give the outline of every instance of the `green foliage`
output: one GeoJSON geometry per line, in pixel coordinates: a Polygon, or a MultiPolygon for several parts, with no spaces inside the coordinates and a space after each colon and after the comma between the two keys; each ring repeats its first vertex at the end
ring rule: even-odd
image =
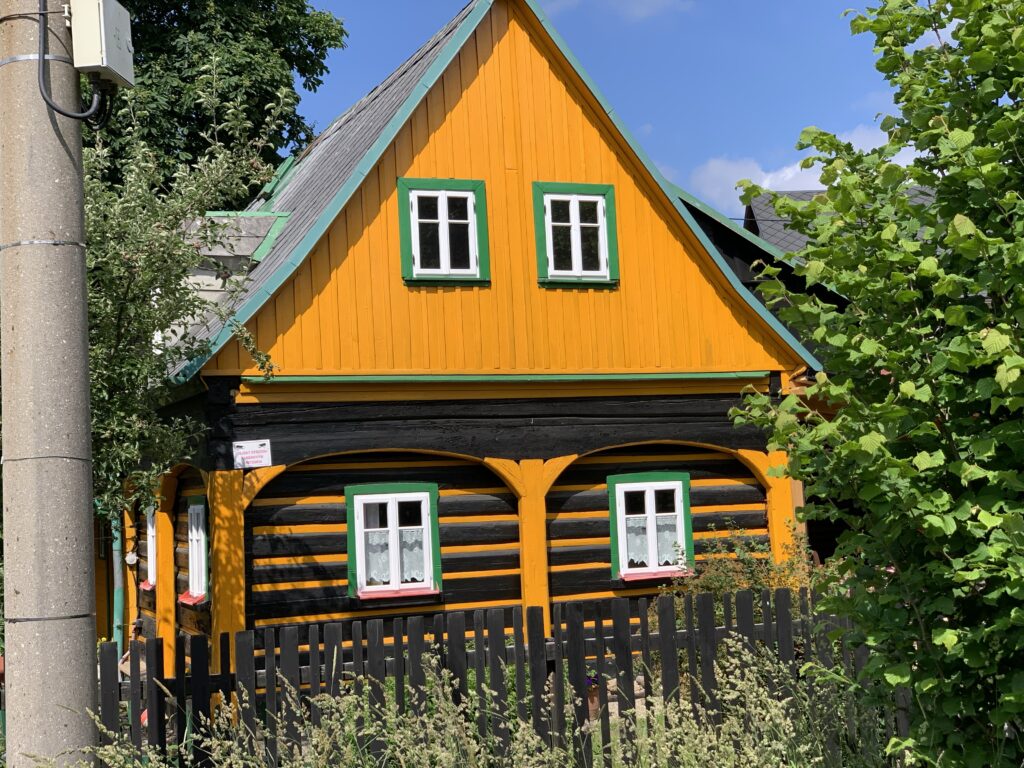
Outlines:
{"type": "MultiPolygon", "coordinates": [[[[297,82],[312,91],[321,86],[329,51],[344,47],[346,32],[341,21],[329,12],[314,10],[306,0],[124,0],[132,14],[137,87],[119,93],[115,117],[96,140],[108,148],[107,176],[118,181],[134,157],[136,142],[151,147],[160,170],[170,174],[179,163],[193,163],[206,153],[209,129],[218,122],[217,110],[221,102],[209,98],[210,93],[228,94],[246,123],[260,127],[269,104],[279,104],[282,92],[288,95],[281,117],[261,151],[263,161],[275,164],[278,150],[306,144],[313,136],[313,129],[297,111],[297,82]]],[[[256,131],[242,137],[245,142],[259,138],[256,131]]]]}
{"type": "MultiPolygon", "coordinates": [[[[200,250],[220,241],[224,233],[202,215],[228,199],[242,196],[269,178],[271,169],[260,160],[268,140],[278,129],[291,97],[283,91],[258,127],[248,122],[243,112],[228,104],[223,111],[228,118],[209,131],[207,148],[199,159],[177,167],[168,182],[160,152],[141,141],[134,143],[120,183],[107,181],[112,156],[105,145],[85,151],[87,250],[94,494],[98,513],[114,520],[137,499],[151,499],[159,475],[175,462],[194,454],[202,425],[185,412],[175,415],[163,409],[177,398],[168,374],[177,363],[195,357],[207,343],[196,338],[197,324],[219,311],[217,306],[202,296],[188,277],[208,262],[200,250]]],[[[243,275],[228,280],[227,288],[239,288],[243,275]]]]}
{"type": "MultiPolygon", "coordinates": [[[[772,447],[790,451],[789,473],[806,484],[807,516],[843,520],[851,529],[840,539],[839,587],[831,591],[830,607],[852,618],[874,652],[866,674],[890,687],[908,686],[912,697],[910,746],[926,764],[945,766],[1019,766],[1024,758],[1024,480],[1024,347],[1024,199],[1024,163],[1020,138],[1024,112],[1024,1],[887,0],[852,18],[853,32],[874,35],[879,69],[895,90],[896,114],[881,121],[889,141],[878,149],[862,153],[819,128],[806,129],[798,146],[813,149],[827,191],[807,203],[776,197],[776,210],[811,237],[796,270],[809,284],[826,283],[843,301],[787,292],[778,280],[769,281],[765,294],[796,333],[811,340],[828,373],[819,373],[802,398],[790,396],[777,405],[754,395],[741,418],[769,429],[772,447]],[[893,162],[905,148],[915,153],[909,168],[893,162]]],[[[746,199],[762,190],[748,186],[746,199]]]]}

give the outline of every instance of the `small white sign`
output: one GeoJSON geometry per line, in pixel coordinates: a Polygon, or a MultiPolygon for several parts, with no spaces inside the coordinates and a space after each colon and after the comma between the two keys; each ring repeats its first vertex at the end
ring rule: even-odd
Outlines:
{"type": "Polygon", "coordinates": [[[251,441],[233,442],[234,469],[245,469],[272,466],[271,445],[269,440],[255,440],[251,441]]]}

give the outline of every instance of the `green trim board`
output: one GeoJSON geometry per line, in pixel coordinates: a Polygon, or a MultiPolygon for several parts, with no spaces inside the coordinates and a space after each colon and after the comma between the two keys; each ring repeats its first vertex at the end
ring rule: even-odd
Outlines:
{"type": "Polygon", "coordinates": [[[617,285],[619,281],[619,257],[617,237],[617,222],[614,187],[612,185],[553,182],[534,182],[532,186],[533,194],[534,222],[538,279],[541,284],[553,287],[568,285],[617,285]],[[605,215],[608,261],[608,278],[550,276],[547,253],[547,230],[545,196],[550,194],[561,195],[581,194],[604,197],[605,203],[605,215]]]}
{"type": "Polygon", "coordinates": [[[397,182],[398,193],[401,266],[403,280],[407,283],[421,285],[488,284],[491,278],[489,244],[488,218],[485,183],[479,180],[399,178],[397,182]],[[412,191],[460,191],[473,193],[474,201],[477,254],[477,272],[476,276],[466,275],[415,275],[410,198],[412,191]]]}
{"type": "MultiPolygon", "coordinates": [[[[189,380],[233,337],[234,322],[244,326],[294,273],[327,231],[331,224],[371,172],[407,121],[448,67],[493,6],[494,0],[474,0],[474,5],[408,97],[305,236],[263,285],[253,292],[212,340],[204,353],[187,365],[175,376],[175,380],[189,380]]],[[[664,176],[628,130],[547,17],[536,0],[523,0],[569,64],[584,83],[638,159],[651,175],[740,299],[763,320],[782,342],[795,352],[808,367],[821,371],[822,365],[742,283],[672,189],[664,176]]]]}
{"type": "Polygon", "coordinates": [[[695,558],[690,500],[690,473],[666,471],[612,475],[607,478],[609,509],[612,579],[619,579],[623,577],[619,553],[617,489],[619,485],[639,483],[680,482],[682,486],[682,506],[679,513],[682,517],[683,529],[683,546],[687,566],[692,568],[695,558]]]}
{"type": "Polygon", "coordinates": [[[391,483],[373,483],[345,486],[343,491],[346,511],[346,520],[348,595],[353,598],[358,597],[358,561],[357,552],[361,545],[356,529],[355,506],[351,501],[356,497],[364,495],[379,495],[413,493],[427,493],[429,500],[429,519],[431,543],[431,563],[432,567],[431,586],[439,592],[443,591],[438,515],[439,488],[437,484],[412,482],[395,482],[391,483]]]}
{"type": "Polygon", "coordinates": [[[269,203],[279,190],[283,189],[297,159],[296,155],[289,155],[278,167],[270,181],[269,180],[257,196],[265,199],[264,208],[269,203]]]}
{"type": "Polygon", "coordinates": [[[559,374],[446,374],[344,375],[315,375],[275,376],[270,379],[259,376],[241,376],[241,382],[249,384],[302,384],[431,383],[512,383],[589,382],[676,381],[753,380],[769,377],[771,371],[758,371],[633,373],[559,374]]]}
{"type": "Polygon", "coordinates": [[[250,257],[251,262],[258,263],[271,251],[277,238],[284,229],[292,213],[284,212],[254,211],[210,211],[205,214],[206,217],[215,218],[229,218],[233,217],[244,218],[271,218],[275,220],[262,241],[250,257]]]}

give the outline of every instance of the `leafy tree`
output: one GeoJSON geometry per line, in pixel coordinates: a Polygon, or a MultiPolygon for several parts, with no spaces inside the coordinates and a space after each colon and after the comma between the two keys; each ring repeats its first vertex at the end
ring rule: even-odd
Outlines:
{"type": "MultiPolygon", "coordinates": [[[[808,518],[842,519],[850,529],[840,538],[841,584],[830,599],[831,607],[852,618],[873,652],[866,674],[909,693],[912,737],[902,744],[926,764],[944,766],[1019,766],[1024,758],[1024,382],[1024,156],[1024,0],[886,0],[851,19],[853,32],[874,35],[878,69],[895,90],[895,114],[881,121],[889,141],[875,150],[860,152],[823,130],[806,129],[798,146],[815,150],[806,164],[820,163],[825,191],[807,204],[776,196],[775,208],[811,237],[795,268],[808,284],[825,283],[846,300],[840,306],[808,294],[790,293],[776,280],[769,280],[768,295],[795,330],[814,340],[824,367],[802,397],[788,396],[778,405],[754,395],[741,418],[768,428],[773,445],[790,451],[789,474],[806,484],[808,518]],[[907,147],[917,156],[908,168],[892,162],[907,147]]],[[[746,199],[762,191],[748,184],[746,199]]]]}
{"type": "MultiPolygon", "coordinates": [[[[117,116],[98,137],[109,150],[105,173],[116,181],[133,155],[135,142],[141,141],[151,148],[164,173],[204,155],[208,146],[207,132],[216,121],[205,80],[215,80],[217,93],[231,100],[255,129],[261,128],[268,105],[279,104],[281,92],[289,95],[274,131],[261,149],[264,162],[276,162],[278,150],[306,144],[313,136],[312,126],[297,112],[296,80],[310,91],[321,86],[329,51],[344,47],[346,32],[341,21],[328,12],[316,10],[305,0],[124,0],[132,14],[137,86],[118,95],[117,116]]],[[[240,138],[247,141],[256,137],[252,134],[240,138]]]]}

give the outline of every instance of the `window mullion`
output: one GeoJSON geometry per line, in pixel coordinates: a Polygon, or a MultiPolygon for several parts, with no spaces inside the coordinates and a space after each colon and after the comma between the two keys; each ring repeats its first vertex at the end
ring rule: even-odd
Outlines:
{"type": "Polygon", "coordinates": [[[391,498],[388,502],[388,516],[387,520],[388,526],[390,581],[389,585],[393,588],[397,588],[401,583],[399,568],[399,543],[398,520],[398,502],[396,498],[391,498]]]}
{"type": "Polygon", "coordinates": [[[652,487],[645,490],[645,514],[647,521],[648,568],[657,568],[659,561],[657,550],[657,520],[655,500],[655,491],[652,487]]]}
{"type": "Polygon", "coordinates": [[[438,209],[439,229],[440,270],[443,274],[447,275],[451,273],[449,241],[448,220],[448,202],[449,198],[447,192],[440,192],[438,209]]]}
{"type": "Polygon", "coordinates": [[[582,276],[583,272],[582,257],[582,245],[581,228],[579,208],[580,200],[578,196],[572,196],[570,199],[570,219],[571,225],[570,229],[571,235],[572,269],[574,276],[582,276]]]}

